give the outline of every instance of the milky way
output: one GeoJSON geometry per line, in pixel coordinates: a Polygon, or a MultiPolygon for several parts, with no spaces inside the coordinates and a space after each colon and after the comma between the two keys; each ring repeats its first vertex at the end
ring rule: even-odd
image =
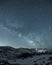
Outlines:
{"type": "Polygon", "coordinates": [[[36,48],[52,48],[52,0],[7,0],[3,1],[5,0],[0,0],[0,45],[4,45],[8,46],[9,45],[10,46],[17,47],[21,47],[36,48]]]}

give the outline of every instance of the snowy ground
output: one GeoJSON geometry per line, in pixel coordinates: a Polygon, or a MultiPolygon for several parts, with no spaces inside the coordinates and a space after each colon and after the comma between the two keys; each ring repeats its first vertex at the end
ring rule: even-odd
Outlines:
{"type": "MultiPolygon", "coordinates": [[[[25,50],[24,48],[19,48],[19,49],[16,49],[11,47],[0,47],[0,61],[3,61],[4,60],[4,61],[7,61],[8,63],[12,65],[52,65],[52,54],[49,54],[50,53],[44,54],[47,50],[43,49],[43,51],[42,51],[42,49],[40,49],[38,50],[38,53],[40,52],[40,50],[43,52],[42,54],[40,53],[40,54],[36,54],[37,53],[37,49],[36,50],[35,49],[28,49],[26,48],[25,50]],[[32,53],[35,53],[32,55],[32,53]],[[28,54],[28,53],[30,53],[28,54]],[[25,54],[24,53],[25,53],[25,54]],[[24,54],[24,55],[23,54],[24,54]],[[30,54],[30,55],[29,54],[30,54]],[[20,55],[20,56],[19,55],[20,55]],[[22,56],[21,55],[22,55],[22,56]]],[[[52,50],[49,50],[48,52],[52,52],[52,50]]],[[[0,65],[1,65],[1,64],[0,65]]]]}
{"type": "MultiPolygon", "coordinates": [[[[52,55],[39,55],[41,56],[36,55],[38,56],[33,56],[32,58],[20,59],[12,60],[8,60],[8,62],[12,64],[16,64],[27,65],[36,65],[34,64],[41,65],[46,65],[47,63],[51,63],[52,62],[52,60],[48,59],[51,58],[52,58],[52,55]]],[[[51,65],[52,65],[52,64],[51,64],[51,65]]]]}

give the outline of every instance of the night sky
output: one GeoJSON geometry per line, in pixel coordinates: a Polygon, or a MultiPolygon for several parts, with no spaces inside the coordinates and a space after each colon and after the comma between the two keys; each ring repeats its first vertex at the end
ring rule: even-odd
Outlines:
{"type": "Polygon", "coordinates": [[[8,46],[17,47],[21,47],[36,48],[52,48],[52,0],[0,0],[0,46],[8,46]]]}

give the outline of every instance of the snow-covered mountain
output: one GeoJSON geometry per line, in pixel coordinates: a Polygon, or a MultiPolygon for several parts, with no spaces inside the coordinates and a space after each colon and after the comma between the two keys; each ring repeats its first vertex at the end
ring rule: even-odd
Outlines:
{"type": "MultiPolygon", "coordinates": [[[[30,48],[13,48],[13,47],[9,47],[9,46],[0,46],[0,65],[2,65],[2,64],[4,65],[3,63],[6,63],[7,62],[8,65],[52,65],[52,53],[51,50],[43,49],[42,48],[38,48],[39,49],[31,48],[31,49],[30,48]]],[[[5,64],[6,65],[6,64],[5,64]]]]}

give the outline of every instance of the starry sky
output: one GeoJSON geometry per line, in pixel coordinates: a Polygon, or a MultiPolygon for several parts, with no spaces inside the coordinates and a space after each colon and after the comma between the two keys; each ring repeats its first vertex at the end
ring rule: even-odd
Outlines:
{"type": "Polygon", "coordinates": [[[5,46],[20,47],[35,48],[52,48],[52,0],[0,0],[0,46],[5,46]]]}

